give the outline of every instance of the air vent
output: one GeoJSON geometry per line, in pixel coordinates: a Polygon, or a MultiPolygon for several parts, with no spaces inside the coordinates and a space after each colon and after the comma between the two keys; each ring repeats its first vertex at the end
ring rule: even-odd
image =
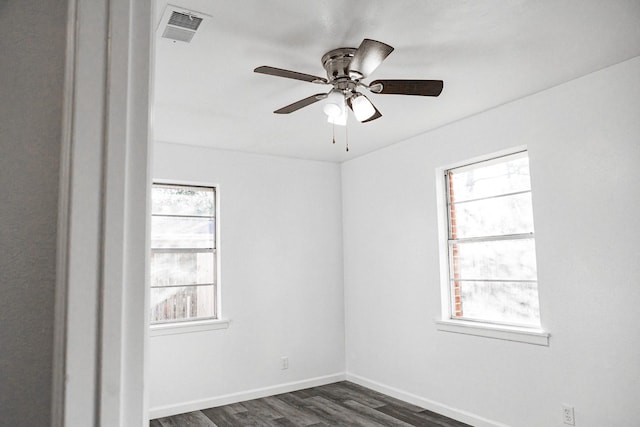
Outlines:
{"type": "Polygon", "coordinates": [[[190,14],[186,14],[174,11],[171,16],[169,20],[168,24],[180,27],[191,30],[196,31],[203,19],[190,14]]]}
{"type": "Polygon", "coordinates": [[[169,18],[167,24],[162,35],[162,37],[177,41],[190,43],[203,20],[203,19],[190,12],[178,12],[173,10],[169,18]]]}

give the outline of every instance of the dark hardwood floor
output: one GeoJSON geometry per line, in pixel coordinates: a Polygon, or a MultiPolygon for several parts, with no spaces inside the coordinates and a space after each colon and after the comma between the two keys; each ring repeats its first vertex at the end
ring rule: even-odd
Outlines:
{"type": "Polygon", "coordinates": [[[248,426],[265,427],[304,427],[345,426],[381,427],[396,426],[445,427],[469,427],[469,425],[382,394],[350,382],[346,381],[234,404],[152,420],[149,427],[244,427],[248,426]]]}

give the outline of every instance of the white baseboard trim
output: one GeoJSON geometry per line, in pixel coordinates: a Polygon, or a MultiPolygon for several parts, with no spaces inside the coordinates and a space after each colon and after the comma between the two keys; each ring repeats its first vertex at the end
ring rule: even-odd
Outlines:
{"type": "Polygon", "coordinates": [[[318,377],[266,387],[228,394],[220,396],[152,408],[149,410],[149,418],[152,419],[180,414],[240,402],[294,391],[338,382],[346,379],[346,373],[335,374],[318,377]]]}
{"type": "Polygon", "coordinates": [[[354,374],[346,373],[346,380],[390,396],[454,419],[471,425],[477,427],[510,427],[505,424],[490,420],[469,412],[451,407],[435,401],[418,396],[384,384],[354,374]]]}

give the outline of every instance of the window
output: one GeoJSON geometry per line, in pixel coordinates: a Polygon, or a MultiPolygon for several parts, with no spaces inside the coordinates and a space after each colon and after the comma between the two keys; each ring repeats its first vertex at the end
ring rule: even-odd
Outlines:
{"type": "Polygon", "coordinates": [[[216,195],[215,188],[164,184],[154,184],[152,190],[152,203],[150,281],[150,322],[155,324],[217,318],[216,241],[217,243],[215,218],[216,206],[216,195]]]}
{"type": "Polygon", "coordinates": [[[448,313],[450,319],[488,324],[539,329],[540,322],[533,217],[528,157],[526,151],[515,153],[444,170],[443,182],[445,187],[447,228],[447,249],[448,271],[443,275],[448,296],[448,313]]]}

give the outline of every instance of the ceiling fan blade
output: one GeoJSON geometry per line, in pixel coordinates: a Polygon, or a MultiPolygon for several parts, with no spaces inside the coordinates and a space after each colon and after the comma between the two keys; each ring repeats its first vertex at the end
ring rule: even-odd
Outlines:
{"type": "Polygon", "coordinates": [[[347,104],[349,107],[354,113],[354,114],[358,120],[362,123],[366,123],[377,119],[381,117],[382,117],[382,115],[373,104],[367,97],[359,93],[358,93],[357,97],[363,97],[374,110],[374,113],[369,117],[363,120],[359,120],[358,116],[355,111],[352,103],[353,97],[351,97],[347,98],[347,104]]]}
{"type": "Polygon", "coordinates": [[[381,114],[374,105],[375,111],[374,115],[367,119],[361,122],[362,123],[367,123],[382,117],[382,114],[381,114]]]}
{"type": "Polygon", "coordinates": [[[364,39],[354,54],[349,65],[349,74],[352,78],[359,79],[366,77],[374,71],[394,49],[394,48],[384,43],[374,40],[368,39],[364,39]]]}
{"type": "Polygon", "coordinates": [[[281,77],[305,81],[309,82],[320,83],[327,83],[327,79],[320,77],[288,70],[267,66],[261,66],[254,69],[254,72],[264,74],[281,77]]]}
{"type": "Polygon", "coordinates": [[[291,104],[274,111],[274,113],[279,114],[288,114],[326,98],[327,94],[322,93],[320,94],[316,94],[295,102],[291,104]]]}
{"type": "Polygon", "coordinates": [[[377,80],[372,82],[369,86],[373,93],[406,95],[429,96],[438,97],[443,89],[443,80],[377,80]],[[378,85],[382,86],[379,90],[376,86],[378,85]]]}

